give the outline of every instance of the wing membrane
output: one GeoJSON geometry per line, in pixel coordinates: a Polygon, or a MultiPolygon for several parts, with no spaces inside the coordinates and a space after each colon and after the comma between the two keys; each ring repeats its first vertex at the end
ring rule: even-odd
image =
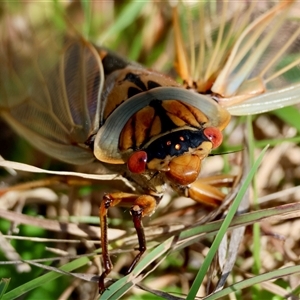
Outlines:
{"type": "Polygon", "coordinates": [[[0,78],[0,106],[1,114],[13,128],[35,146],[49,155],[66,162],[78,164],[84,164],[92,161],[94,157],[90,149],[85,143],[99,128],[99,115],[100,99],[104,78],[101,60],[93,45],[74,32],[66,30],[60,32],[49,23],[45,14],[42,22],[38,24],[23,13],[22,15],[6,14],[5,18],[1,23],[1,50],[0,61],[2,68],[0,78]]]}

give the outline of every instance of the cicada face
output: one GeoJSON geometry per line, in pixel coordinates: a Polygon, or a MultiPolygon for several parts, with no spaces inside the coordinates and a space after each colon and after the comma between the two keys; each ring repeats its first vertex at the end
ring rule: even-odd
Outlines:
{"type": "Polygon", "coordinates": [[[149,106],[136,113],[126,124],[121,133],[120,146],[121,150],[137,149],[129,157],[127,163],[128,169],[133,173],[141,174],[148,171],[153,172],[163,172],[168,180],[179,185],[186,185],[195,181],[198,177],[201,167],[201,161],[208,156],[212,149],[218,147],[222,141],[222,135],[219,127],[207,127],[208,119],[201,111],[197,110],[193,107],[176,100],[171,100],[163,101],[153,100],[149,106]],[[128,136],[128,133],[137,133],[133,136],[128,136]],[[163,127],[170,127],[164,131],[162,131],[163,127]],[[193,112],[199,113],[193,116],[193,112]]]}

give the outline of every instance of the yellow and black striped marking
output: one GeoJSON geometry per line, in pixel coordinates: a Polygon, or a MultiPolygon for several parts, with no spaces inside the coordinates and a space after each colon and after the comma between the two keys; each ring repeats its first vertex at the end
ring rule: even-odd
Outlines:
{"type": "Polygon", "coordinates": [[[119,147],[121,151],[125,151],[131,149],[135,150],[140,149],[152,139],[152,138],[157,137],[176,129],[186,126],[197,129],[202,129],[204,125],[208,122],[208,118],[200,111],[191,106],[176,100],[168,100],[164,101],[154,100],[148,106],[139,111],[130,118],[122,131],[120,136],[119,147]]]}

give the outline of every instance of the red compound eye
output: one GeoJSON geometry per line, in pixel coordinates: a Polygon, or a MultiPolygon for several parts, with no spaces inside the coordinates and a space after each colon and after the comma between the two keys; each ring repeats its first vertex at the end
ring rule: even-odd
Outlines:
{"type": "Polygon", "coordinates": [[[147,161],[147,153],[144,151],[137,151],[130,156],[127,163],[127,166],[130,172],[138,174],[145,172],[147,161]]]}
{"type": "Polygon", "coordinates": [[[213,149],[218,147],[222,143],[223,137],[221,132],[218,128],[214,127],[207,127],[209,128],[205,128],[203,132],[206,137],[211,141],[213,149]]]}

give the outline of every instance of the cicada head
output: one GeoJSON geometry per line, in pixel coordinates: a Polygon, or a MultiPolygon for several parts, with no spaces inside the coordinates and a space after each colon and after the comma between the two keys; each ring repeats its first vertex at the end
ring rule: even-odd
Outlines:
{"type": "Polygon", "coordinates": [[[132,153],[127,162],[128,169],[133,173],[143,173],[148,171],[161,172],[165,174],[167,179],[173,183],[180,185],[186,185],[192,183],[198,178],[201,168],[201,161],[208,156],[211,150],[219,146],[222,141],[222,133],[217,127],[210,127],[199,129],[189,128],[185,128],[162,135],[149,142],[142,150],[138,150],[132,153]]]}
{"type": "MultiPolygon", "coordinates": [[[[180,159],[186,159],[190,156],[192,165],[197,164],[195,156],[200,157],[201,160],[209,154],[212,149],[218,147],[222,140],[221,131],[226,127],[230,120],[230,114],[213,100],[207,96],[196,93],[192,91],[176,87],[159,87],[138,94],[127,100],[116,108],[107,119],[96,135],[94,142],[94,155],[100,161],[112,164],[128,164],[129,169],[134,173],[142,173],[146,170],[169,172],[169,178],[173,176],[175,169],[179,170],[180,159]]],[[[198,174],[201,167],[194,167],[198,174]]]]}
{"type": "Polygon", "coordinates": [[[165,180],[177,185],[187,185],[195,181],[200,173],[202,160],[210,154],[211,150],[218,147],[222,141],[222,131],[231,119],[229,113],[210,98],[185,89],[174,87],[160,87],[138,94],[122,103],[107,119],[96,136],[94,147],[94,154],[101,161],[109,163],[125,163],[132,174],[162,174],[165,180]]]}

